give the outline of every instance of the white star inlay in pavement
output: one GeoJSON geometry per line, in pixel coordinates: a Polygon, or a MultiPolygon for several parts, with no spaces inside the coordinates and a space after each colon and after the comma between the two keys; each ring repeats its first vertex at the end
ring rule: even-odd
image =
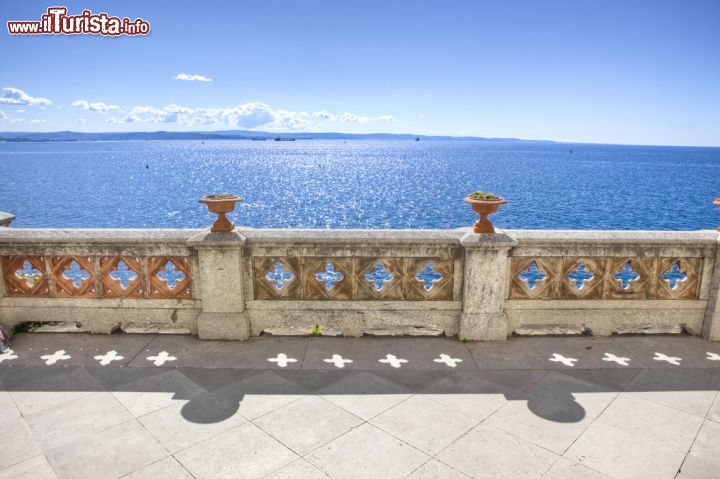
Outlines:
{"type": "Polygon", "coordinates": [[[42,355],[41,357],[45,362],[46,365],[52,365],[60,361],[67,360],[71,358],[71,356],[66,354],[66,350],[59,350],[54,353],[50,355],[42,355]]]}
{"type": "Polygon", "coordinates": [[[4,352],[4,353],[0,354],[0,363],[1,363],[6,360],[11,360],[19,358],[17,357],[19,356],[15,355],[13,350],[9,349],[4,352]]]}
{"type": "Polygon", "coordinates": [[[285,353],[280,353],[274,358],[268,358],[267,360],[270,362],[277,363],[278,366],[283,368],[287,366],[289,364],[287,363],[292,363],[297,362],[297,359],[288,357],[285,353]]]}
{"type": "Polygon", "coordinates": [[[630,358],[620,357],[613,354],[609,353],[606,352],[604,357],[602,359],[603,361],[614,362],[620,365],[624,366],[628,366],[628,362],[632,360],[630,358]]]}
{"type": "Polygon", "coordinates": [[[453,358],[450,356],[446,354],[442,353],[439,358],[433,360],[434,362],[439,363],[443,363],[452,368],[456,367],[458,362],[459,363],[463,361],[463,360],[459,358],[453,358]]]}
{"type": "Polygon", "coordinates": [[[707,359],[713,361],[720,361],[720,354],[709,352],[707,352],[707,359]]]}
{"type": "Polygon", "coordinates": [[[574,363],[577,362],[577,358],[572,358],[566,357],[557,353],[553,353],[553,357],[547,359],[552,362],[559,362],[565,365],[565,366],[574,367],[574,363]]]}
{"type": "Polygon", "coordinates": [[[395,355],[391,354],[387,354],[385,358],[386,359],[383,359],[377,360],[382,363],[388,364],[394,368],[399,368],[401,367],[403,363],[409,362],[405,359],[397,358],[395,355]]]}
{"type": "Polygon", "coordinates": [[[344,368],[344,367],[346,363],[348,364],[353,363],[353,360],[349,359],[343,359],[342,355],[337,354],[333,354],[331,358],[326,359],[322,360],[327,363],[331,363],[335,365],[335,367],[340,368],[344,368]]]}
{"type": "Polygon", "coordinates": [[[173,361],[177,360],[177,357],[172,356],[166,351],[162,351],[156,356],[150,356],[146,358],[148,361],[152,361],[155,366],[161,366],[167,362],[173,361]]]}
{"type": "Polygon", "coordinates": [[[655,352],[655,357],[653,357],[653,360],[660,361],[665,361],[671,364],[676,365],[680,365],[680,360],[681,362],[682,358],[678,357],[667,356],[667,355],[661,353],[655,352]]]}
{"type": "Polygon", "coordinates": [[[94,359],[99,361],[101,366],[105,366],[109,364],[113,361],[119,361],[124,359],[124,357],[119,355],[115,350],[112,350],[103,355],[94,356],[94,359]]]}

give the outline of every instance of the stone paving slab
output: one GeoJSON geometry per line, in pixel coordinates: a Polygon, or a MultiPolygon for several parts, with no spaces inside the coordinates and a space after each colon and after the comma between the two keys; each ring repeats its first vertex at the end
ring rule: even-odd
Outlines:
{"type": "Polygon", "coordinates": [[[596,338],[521,338],[502,343],[465,343],[443,338],[255,338],[247,342],[203,342],[189,336],[45,334],[20,334],[12,345],[13,351],[0,356],[0,419],[4,425],[0,456],[0,477],[67,478],[142,477],[408,478],[507,477],[580,478],[715,478],[720,477],[720,355],[720,345],[697,338],[664,336],[596,338]],[[124,359],[101,362],[113,350],[124,359]]]}

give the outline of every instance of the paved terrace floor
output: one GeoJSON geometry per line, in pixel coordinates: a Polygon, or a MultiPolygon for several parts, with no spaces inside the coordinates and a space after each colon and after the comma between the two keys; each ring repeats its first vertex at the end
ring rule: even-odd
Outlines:
{"type": "Polygon", "coordinates": [[[720,478],[720,344],[689,337],[547,338],[512,339],[506,343],[462,343],[451,339],[425,338],[380,339],[302,338],[259,337],[247,342],[207,342],[184,336],[27,334],[16,336],[12,352],[0,356],[0,478],[91,478],[120,477],[161,479],[238,477],[299,478],[397,478],[532,477],[555,478],[720,478]]]}

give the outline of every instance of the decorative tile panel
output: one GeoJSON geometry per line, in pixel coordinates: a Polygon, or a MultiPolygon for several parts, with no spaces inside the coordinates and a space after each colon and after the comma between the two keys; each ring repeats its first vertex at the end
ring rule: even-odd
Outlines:
{"type": "Polygon", "coordinates": [[[654,290],[654,296],[658,299],[692,299],[698,297],[699,278],[699,274],[701,262],[700,258],[660,258],[658,261],[657,274],[657,280],[654,290]]]}
{"type": "Polygon", "coordinates": [[[45,270],[45,266],[43,258],[39,256],[1,256],[1,263],[4,277],[5,291],[7,296],[26,296],[47,297],[49,294],[48,281],[45,270]]]}
{"type": "Polygon", "coordinates": [[[100,264],[102,291],[102,296],[109,298],[129,297],[134,298],[142,298],[144,295],[143,273],[140,259],[133,257],[100,257],[100,264]]]}
{"type": "Polygon", "coordinates": [[[330,300],[338,301],[357,300],[426,300],[445,301],[453,299],[454,263],[452,258],[387,258],[317,257],[252,257],[254,300],[277,299],[330,300]]]}
{"type": "Polygon", "coordinates": [[[355,275],[353,258],[301,258],[301,274],[303,286],[303,298],[310,300],[320,300],[324,299],[339,300],[351,300],[354,295],[354,279],[355,275]]]}
{"type": "Polygon", "coordinates": [[[53,297],[97,297],[96,282],[96,271],[92,257],[82,256],[58,256],[50,258],[52,282],[51,283],[51,293],[53,297]]]}
{"type": "Polygon", "coordinates": [[[552,299],[555,295],[556,289],[555,285],[557,264],[558,260],[554,258],[545,258],[513,257],[511,264],[511,275],[510,299],[552,299]]]}
{"type": "Polygon", "coordinates": [[[301,287],[299,261],[298,258],[288,258],[254,257],[253,264],[255,293],[254,295],[255,299],[300,299],[301,295],[301,287]]]}
{"type": "Polygon", "coordinates": [[[605,269],[605,259],[601,258],[565,258],[561,260],[562,268],[562,274],[560,280],[560,299],[596,299],[601,297],[603,289],[603,280],[605,269]]]}
{"type": "Polygon", "coordinates": [[[453,261],[451,258],[405,258],[405,299],[410,300],[452,300],[453,294],[453,272],[454,274],[453,261]]]}
{"type": "Polygon", "coordinates": [[[357,286],[357,299],[362,300],[374,299],[391,300],[399,300],[404,298],[403,278],[404,272],[402,265],[402,259],[394,258],[357,258],[357,272],[356,276],[357,286]]]}
{"type": "Polygon", "coordinates": [[[147,264],[149,297],[157,299],[192,299],[192,282],[190,258],[186,257],[149,257],[147,264]]]}
{"type": "Polygon", "coordinates": [[[698,299],[702,264],[702,258],[674,258],[580,257],[576,258],[542,257],[512,257],[509,299],[557,299],[561,300],[582,299],[604,299],[608,300],[643,299],[671,300],[676,299],[698,299]]]}
{"type": "Polygon", "coordinates": [[[653,279],[655,275],[654,258],[611,258],[607,269],[605,298],[610,299],[646,299],[651,297],[650,290],[654,283],[653,279]]]}

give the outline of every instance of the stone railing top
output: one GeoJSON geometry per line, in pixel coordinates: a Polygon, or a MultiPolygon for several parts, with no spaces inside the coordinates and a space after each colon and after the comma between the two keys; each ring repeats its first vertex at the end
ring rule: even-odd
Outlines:
{"type": "Polygon", "coordinates": [[[188,239],[203,230],[177,229],[46,229],[24,228],[1,228],[0,233],[0,244],[52,244],[56,243],[69,244],[152,244],[162,244],[185,245],[188,239]]]}
{"type": "Polygon", "coordinates": [[[233,234],[212,234],[206,229],[77,229],[29,228],[0,228],[0,245],[59,244],[91,245],[98,244],[143,245],[175,245],[220,247],[238,243],[266,243],[289,245],[294,243],[383,245],[384,244],[463,245],[471,247],[490,247],[584,245],[647,245],[700,246],[705,247],[716,244],[720,239],[719,231],[711,230],[685,231],[621,231],[599,230],[499,230],[497,235],[481,235],[469,234],[469,228],[439,230],[421,229],[414,230],[346,229],[269,229],[237,228],[233,234]]]}
{"type": "Polygon", "coordinates": [[[247,238],[248,243],[260,241],[276,243],[289,244],[298,242],[327,243],[337,243],[388,244],[412,244],[416,243],[429,244],[460,244],[460,238],[470,230],[468,228],[448,229],[444,230],[430,229],[339,229],[263,229],[239,228],[235,230],[247,238]]]}
{"type": "Polygon", "coordinates": [[[585,245],[589,244],[596,245],[667,245],[690,246],[705,246],[714,245],[719,237],[718,231],[712,230],[682,231],[617,230],[508,230],[503,230],[503,232],[517,241],[519,245],[585,245]]]}

